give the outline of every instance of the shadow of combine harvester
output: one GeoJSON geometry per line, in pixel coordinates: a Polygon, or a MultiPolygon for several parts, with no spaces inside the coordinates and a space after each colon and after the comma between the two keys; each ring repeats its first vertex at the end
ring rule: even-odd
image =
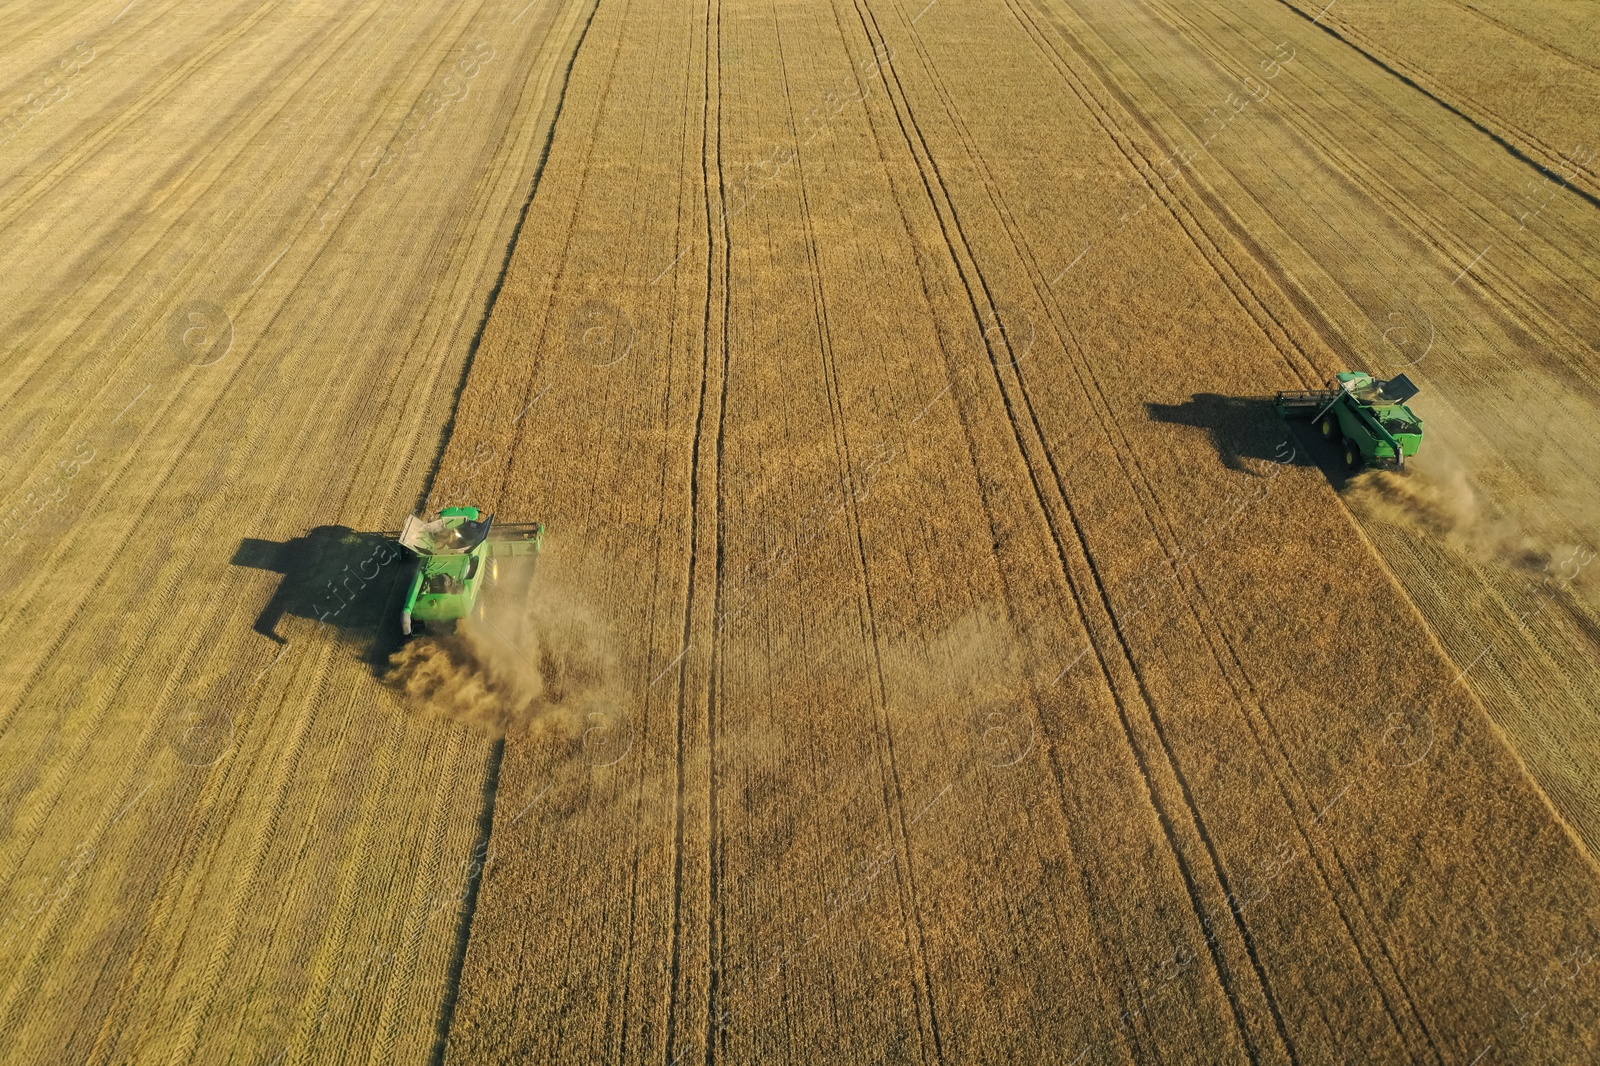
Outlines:
{"type": "Polygon", "coordinates": [[[364,658],[377,663],[387,662],[388,655],[399,647],[402,639],[394,622],[401,583],[406,574],[405,551],[388,535],[360,532],[341,526],[322,526],[283,543],[244,537],[231,561],[235,565],[282,574],[277,590],[254,622],[254,630],[282,645],[288,641],[277,629],[286,615],[324,623],[344,641],[368,644],[364,658]]]}
{"type": "Polygon", "coordinates": [[[1340,462],[1337,452],[1303,424],[1287,422],[1277,413],[1274,397],[1240,397],[1200,392],[1181,404],[1146,403],[1149,414],[1154,421],[1206,430],[1223,464],[1231,470],[1260,475],[1262,463],[1320,468],[1336,488],[1342,488],[1352,475],[1340,462]],[[1285,446],[1286,441],[1294,447],[1292,453],[1285,446]],[[1257,461],[1253,468],[1246,461],[1257,461]]]}

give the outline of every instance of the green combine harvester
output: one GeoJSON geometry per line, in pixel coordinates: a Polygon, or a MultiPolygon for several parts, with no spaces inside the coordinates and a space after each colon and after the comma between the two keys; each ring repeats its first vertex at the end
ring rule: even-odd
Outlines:
{"type": "Polygon", "coordinates": [[[499,579],[502,568],[512,568],[518,559],[524,562],[526,575],[530,580],[532,563],[539,549],[544,529],[542,523],[498,524],[474,507],[445,507],[432,523],[415,516],[408,518],[397,540],[416,557],[401,617],[401,631],[409,636],[418,625],[430,632],[452,632],[457,622],[471,614],[483,589],[499,579]]]}
{"type": "Polygon", "coordinates": [[[1276,397],[1277,412],[1286,419],[1311,419],[1324,439],[1334,443],[1342,442],[1346,466],[1353,470],[1372,465],[1403,469],[1407,457],[1416,455],[1423,437],[1422,421],[1405,403],[1420,391],[1404,374],[1389,380],[1379,380],[1368,372],[1340,372],[1329,389],[1279,392],[1276,397]]]}

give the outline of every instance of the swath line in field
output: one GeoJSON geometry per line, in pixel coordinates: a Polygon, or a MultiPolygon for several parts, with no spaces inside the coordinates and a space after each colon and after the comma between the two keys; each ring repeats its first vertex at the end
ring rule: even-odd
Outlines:
{"type": "Polygon", "coordinates": [[[564,109],[575,63],[582,50],[599,7],[599,0],[593,0],[587,17],[563,72],[561,86],[529,190],[507,244],[499,272],[486,300],[484,312],[469,345],[452,402],[451,413],[441,433],[439,448],[418,500],[417,509],[421,510],[431,496],[460,412],[460,404],[485,333],[505,283],[513,257],[535,197],[541,185],[554,140],[564,109]]]}
{"type": "MultiPolygon", "coordinates": [[[[1332,26],[1316,20],[1289,0],[1276,0],[1295,14],[1356,52],[1401,82],[1468,124],[1475,130],[1487,137],[1514,159],[1534,169],[1542,176],[1547,168],[1503,136],[1476,119],[1460,108],[1425,87],[1332,26]]],[[[1570,184],[1565,187],[1594,207],[1600,207],[1600,198],[1582,188],[1570,184]]]]}
{"type": "MultiPolygon", "coordinates": [[[[724,598],[726,501],[723,486],[731,356],[732,273],[731,230],[723,154],[723,43],[722,0],[708,3],[707,52],[707,107],[711,100],[711,79],[715,76],[715,124],[707,123],[705,138],[715,131],[714,146],[701,154],[705,183],[709,248],[702,395],[716,354],[720,354],[717,385],[717,415],[712,452],[711,493],[713,560],[711,579],[712,619],[719,616],[724,598]],[[711,283],[719,253],[710,217],[713,207],[719,207],[721,278],[720,291],[711,283]],[[720,322],[713,350],[713,302],[720,304],[720,322]],[[716,203],[712,202],[710,173],[705,171],[708,160],[714,160],[716,203]]],[[[728,900],[722,886],[727,847],[722,830],[722,806],[717,781],[721,708],[719,702],[722,641],[715,633],[711,636],[704,714],[708,757],[706,771],[707,798],[706,870],[707,904],[706,931],[708,975],[704,1042],[709,1056],[717,1041],[719,1021],[717,1004],[724,980],[728,900]]],[[[700,506],[699,429],[697,425],[692,504],[697,512],[700,506]]],[[[679,701],[687,699],[684,687],[680,686],[679,701]]]]}
{"type": "MultiPolygon", "coordinates": [[[[721,217],[724,273],[722,324],[727,322],[727,212],[714,210],[712,177],[714,157],[718,196],[722,195],[720,110],[713,116],[713,78],[717,78],[717,102],[720,109],[720,30],[711,0],[707,0],[704,36],[705,63],[701,115],[700,173],[704,216],[710,245],[706,259],[705,296],[702,312],[702,346],[699,387],[689,461],[689,548],[682,636],[685,651],[692,642],[696,601],[701,597],[700,518],[706,489],[702,482],[702,453],[706,443],[706,417],[713,361],[712,343],[718,250],[714,218],[721,217]]],[[[676,804],[674,815],[671,942],[664,1046],[670,1049],[677,1043],[680,1024],[679,990],[683,974],[684,940],[685,822],[688,782],[688,718],[687,665],[680,665],[676,701],[677,716],[674,757],[676,804]]],[[[713,1038],[717,969],[709,948],[716,936],[714,909],[707,906],[708,981],[702,1042],[710,1056],[713,1038]]],[[[714,636],[705,714],[710,756],[707,779],[714,804],[714,739],[711,735],[716,664],[716,641],[714,636]]],[[[715,900],[715,811],[710,809],[706,846],[711,898],[715,900]]],[[[722,418],[726,410],[726,377],[720,382],[722,418]]],[[[713,608],[720,592],[720,580],[713,576],[713,608]]],[[[720,528],[716,533],[716,565],[720,571],[720,528]]],[[[724,331],[724,368],[728,356],[724,331]]]]}
{"type": "MultiPolygon", "coordinates": [[[[422,500],[429,499],[459,414],[461,400],[486,328],[504,285],[522,231],[539,188],[564,109],[577,57],[581,54],[600,4],[594,0],[566,63],[551,120],[528,193],[510,237],[498,275],[486,303],[486,307],[465,358],[452,405],[450,418],[441,434],[441,444],[423,488],[422,500]]],[[[476,910],[483,868],[480,863],[472,878],[455,939],[430,1060],[432,1066],[442,1066],[447,1051],[476,910]]],[[[497,740],[486,775],[484,819],[477,847],[486,847],[492,833],[494,808],[504,750],[504,738],[497,740]]]]}
{"type": "MultiPolygon", "coordinates": [[[[918,1003],[920,1040],[922,1012],[925,1008],[935,1056],[943,1060],[943,1044],[934,1001],[932,969],[928,962],[927,935],[919,903],[920,896],[908,829],[948,792],[950,784],[907,823],[905,794],[888,711],[889,703],[877,617],[858,499],[847,493],[844,503],[850,514],[848,525],[854,541],[854,567],[863,602],[858,608],[858,623],[867,640],[866,649],[876,683],[872,689],[873,719],[872,733],[882,780],[884,814],[899,862],[904,871],[908,904],[902,939],[913,963],[912,996],[918,1003]]],[[[833,332],[821,252],[815,230],[805,161],[798,160],[797,185],[813,318],[818,334],[822,376],[836,458],[848,473],[856,468],[849,441],[849,427],[832,340],[833,332]]],[[[784,87],[788,135],[798,140],[797,107],[790,89],[789,71],[780,30],[777,35],[780,78],[784,87]]],[[[953,386],[953,379],[910,421],[913,426],[953,386]]],[[[834,18],[842,39],[844,28],[834,18]]]]}
{"type": "MultiPolygon", "coordinates": [[[[444,985],[444,994],[436,1026],[435,1039],[430,1062],[436,1066],[443,1063],[448,1044],[449,1032],[454,1019],[471,932],[486,862],[480,861],[472,865],[462,904],[463,915],[458,924],[444,985]]],[[[482,788],[483,803],[472,856],[486,855],[492,833],[506,742],[503,736],[495,740],[489,757],[486,778],[482,788]]]]}
{"type": "MultiPolygon", "coordinates": [[[[65,159],[56,167],[54,180],[44,181],[50,174],[42,174],[36,184],[45,186],[33,199],[42,198],[58,184],[76,174],[81,165],[93,159],[106,140],[113,139],[132,122],[183,89],[186,83],[180,76],[194,64],[186,64],[151,88],[128,109],[95,131],[88,140],[72,149],[72,159],[65,159]]],[[[318,63],[323,54],[312,40],[290,57],[288,70],[277,79],[288,86],[285,100],[295,100],[308,83],[306,78],[296,81],[304,68],[318,63]]],[[[239,130],[248,124],[248,119],[235,119],[235,113],[229,113],[233,123],[225,132],[213,131],[206,151],[188,161],[190,173],[209,162],[224,147],[235,142],[239,130]]],[[[232,29],[220,44],[208,46],[199,58],[206,59],[252,26],[232,29]]],[[[352,31],[335,43],[340,47],[346,46],[357,31],[352,31]]],[[[154,256],[159,249],[159,245],[138,252],[143,257],[154,256]]],[[[31,187],[13,199],[34,193],[36,187],[31,187]]],[[[9,225],[14,218],[0,224],[0,230],[9,225]]],[[[132,247],[131,239],[123,243],[125,247],[132,247]]],[[[273,5],[267,4],[260,8],[264,12],[273,5]]],[[[36,367],[27,380],[31,383],[36,367]]]]}

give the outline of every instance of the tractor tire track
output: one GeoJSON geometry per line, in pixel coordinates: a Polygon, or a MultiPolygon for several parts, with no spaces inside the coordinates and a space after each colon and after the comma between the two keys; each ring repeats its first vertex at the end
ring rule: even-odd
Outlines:
{"type": "MultiPolygon", "coordinates": [[[[1091,607],[1067,559],[1060,532],[1053,519],[1045,517],[1058,553],[1058,561],[1077,610],[1088,632],[1103,685],[1114,701],[1125,741],[1143,780],[1144,795],[1157,815],[1168,846],[1184,878],[1191,909],[1198,921],[1204,918],[1206,912],[1200,901],[1196,883],[1177,839],[1178,828],[1159,797],[1149,756],[1137,739],[1128,708],[1120,688],[1112,680],[1115,672],[1102,642],[1104,638],[1096,634],[1101,628],[1088,622],[1096,613],[1091,607]]],[[[1227,978],[1230,969],[1213,948],[1213,963],[1221,980],[1221,987],[1233,1013],[1234,1022],[1252,1061],[1259,1061],[1242,1008],[1234,994],[1232,981],[1227,978]]],[[[895,115],[907,144],[908,153],[915,159],[923,185],[923,190],[931,205],[937,205],[930,181],[937,181],[936,166],[930,162],[925,166],[920,155],[912,148],[910,133],[906,129],[909,105],[895,104],[895,115]],[[935,178],[929,179],[927,167],[935,167],[935,178]]],[[[1020,453],[1026,457],[1027,452],[1022,443],[1021,432],[995,365],[1000,356],[991,350],[990,357],[997,384],[1005,403],[1015,445],[1020,453]]],[[[1024,463],[1041,513],[1048,515],[1041,486],[1031,464],[1025,458],[1024,463]]],[[[1092,559],[1088,557],[1081,527],[1077,527],[1069,506],[1068,513],[1074,524],[1081,551],[1090,570],[1090,581],[1098,587],[1100,579],[1094,571],[1092,559]]],[[[949,233],[943,212],[936,210],[948,252],[960,270],[960,259],[949,233]]],[[[977,307],[975,295],[963,269],[962,276],[974,318],[980,326],[985,319],[977,307]]],[[[1109,618],[1109,604],[1105,602],[1102,588],[1101,597],[1109,618]]],[[[865,31],[867,17],[858,10],[865,31]]],[[[916,122],[910,118],[913,128],[916,122]]],[[[995,528],[991,518],[991,529],[995,528]]],[[[928,151],[924,142],[924,152],[928,151]]]]}
{"type": "MultiPolygon", "coordinates": [[[[703,376],[717,363],[717,409],[711,473],[713,533],[709,641],[704,715],[707,747],[706,932],[708,973],[702,1035],[705,1066],[713,1066],[719,1047],[725,1047],[726,1029],[718,1023],[717,1004],[725,978],[727,918],[727,846],[719,798],[719,754],[722,728],[723,636],[718,620],[723,616],[727,518],[724,473],[728,419],[732,269],[732,245],[724,155],[723,0],[707,0],[708,135],[714,127],[715,137],[706,149],[711,162],[705,169],[708,245],[708,283],[705,324],[706,359],[703,376]],[[721,285],[712,282],[718,259],[720,237],[721,285]],[[713,74],[716,82],[713,116],[710,85],[713,74]]],[[[698,510],[699,463],[694,468],[694,508],[698,510]]],[[[697,431],[693,454],[698,461],[701,440],[697,431]]],[[[698,560],[699,544],[691,541],[698,560]]]]}
{"type": "Polygon", "coordinates": [[[678,711],[671,962],[669,967],[671,992],[665,1031],[666,1049],[678,1047],[679,1029],[689,1025],[679,1018],[680,995],[687,1015],[691,992],[683,961],[689,950],[685,943],[685,820],[689,805],[687,755],[690,749],[690,680],[704,555],[709,555],[713,571],[710,579],[712,622],[704,707],[692,708],[703,714],[708,748],[706,854],[707,985],[697,1033],[705,1062],[714,1060],[717,1035],[713,1018],[719,984],[716,957],[717,856],[715,726],[717,666],[715,622],[721,594],[722,535],[718,500],[704,504],[707,482],[713,497],[717,495],[726,411],[728,234],[726,214],[722,207],[720,25],[718,0],[707,0],[704,36],[705,66],[701,118],[700,174],[708,247],[701,324],[701,359],[698,396],[689,461],[689,553],[682,638],[684,649],[677,662],[678,711]],[[710,549],[702,552],[701,512],[706,507],[713,508],[710,549]],[[713,403],[717,411],[714,438],[707,447],[707,412],[713,403]],[[717,383],[712,386],[713,368],[719,371],[717,383]],[[719,250],[721,258],[719,309],[719,250]]]}
{"type": "MultiPolygon", "coordinates": [[[[1229,685],[1260,752],[1267,757],[1276,786],[1287,808],[1301,817],[1295,829],[1299,842],[1314,856],[1318,850],[1302,827],[1315,809],[1269,716],[1264,713],[1256,686],[1225,629],[1217,624],[1217,616],[1202,585],[1191,578],[1186,584],[1186,605],[1211,649],[1213,662],[1229,685]]],[[[1388,966],[1387,981],[1379,976],[1356,930],[1357,920],[1347,912],[1341,898],[1348,892],[1362,912],[1361,925],[1367,936],[1375,936],[1361,896],[1343,865],[1343,891],[1337,891],[1318,858],[1318,869],[1328,898],[1340,915],[1350,943],[1380,996],[1397,1037],[1404,1038],[1407,1031],[1389,1002],[1391,981],[1405,1000],[1411,1021],[1420,1028],[1436,1061],[1440,1053],[1409,991],[1379,939],[1388,966]]],[[[1130,483],[1141,488],[1147,516],[1164,541],[1168,561],[1182,581],[1182,569],[1172,548],[1177,544],[1175,517],[1163,506],[1131,443],[1110,416],[1110,405],[1091,368],[1074,359],[1074,367],[1098,401],[1096,411],[1103,430],[1118,440],[1116,454],[1127,470],[1130,483]]],[[[991,176],[987,180],[992,205],[1005,220],[1016,254],[1028,259],[1036,296],[1051,313],[1057,329],[1070,337],[1071,327],[1054,314],[1043,269],[1028,255],[1020,226],[1007,210],[991,176]]],[[[1036,24],[1014,4],[1007,3],[1012,13],[1027,30],[1041,51],[1058,64],[1065,65],[1065,57],[1049,46],[1036,24]]],[[[982,156],[968,135],[968,151],[979,166],[984,166],[982,156]]],[[[1084,346],[1075,339],[1064,350],[1083,350],[1084,346]]],[[[1057,489],[1066,497],[1066,487],[1057,477],[1057,489]]],[[[1331,1031],[1337,1028],[1331,1019],[1324,1019],[1331,1031]]],[[[1019,381],[1025,374],[1017,367],[1019,381]]],[[[1241,309],[1251,310],[1241,300],[1241,309]]]]}
{"type": "MultiPolygon", "coordinates": [[[[1120,652],[1121,665],[1130,672],[1140,693],[1142,705],[1153,729],[1167,770],[1175,776],[1191,824],[1198,835],[1209,860],[1212,873],[1223,893],[1229,892],[1229,884],[1214,843],[1195,804],[1190,787],[1176,761],[1176,755],[1155,714],[1150,696],[1131,650],[1121,632],[1113,627],[1120,652]]],[[[1190,868],[1175,834],[1175,824],[1156,798],[1157,792],[1146,753],[1142,752],[1125,703],[1118,692],[1117,699],[1129,745],[1140,758],[1142,772],[1146,773],[1146,783],[1169,837],[1169,844],[1184,873],[1197,921],[1203,920],[1205,914],[1196,872],[1190,868]]],[[[1291,1061],[1295,1060],[1294,1044],[1288,1033],[1264,967],[1242,922],[1234,914],[1234,922],[1271,1013],[1277,1034],[1291,1061]]],[[[999,363],[1005,356],[991,349],[991,361],[997,386],[1004,398],[1019,453],[1025,457],[1039,508],[1048,516],[1053,508],[1046,502],[1045,492],[1031,461],[1026,458],[1032,451],[1023,441],[1023,431],[1017,420],[1016,408],[999,370],[999,363]]],[[[1046,459],[1058,484],[1057,505],[1064,507],[1097,592],[1099,603],[1107,618],[1114,617],[1109,598],[1080,525],[1072,512],[1071,506],[1059,492],[1059,472],[1054,469],[1047,452],[1046,459]]],[[[939,184],[951,216],[950,224],[970,259],[973,254],[965,237],[961,232],[961,224],[938,172],[937,164],[931,161],[931,152],[906,103],[902,123],[909,123],[928,154],[932,177],[924,180],[939,184]]],[[[1232,982],[1226,977],[1230,970],[1220,954],[1213,948],[1213,958],[1234,1012],[1240,1033],[1255,1060],[1258,1052],[1242,1007],[1233,994],[1232,982]]],[[[1060,566],[1070,582],[1070,566],[1064,544],[1053,518],[1048,521],[1055,536],[1060,566]]],[[[973,282],[967,281],[975,321],[980,325],[986,320],[977,303],[978,293],[972,289],[973,282]]],[[[980,273],[977,284],[987,305],[993,309],[994,301],[980,273]]],[[[1112,676],[1112,669],[1097,641],[1096,655],[1106,676],[1112,676]]],[[[960,264],[962,259],[952,239],[950,247],[952,257],[960,264]]],[[[1026,406],[1037,430],[1037,421],[1024,394],[1020,401],[1026,406]]],[[[893,75],[896,86],[901,87],[897,70],[893,75]]],[[[932,187],[929,183],[929,198],[933,200],[932,187]]],[[[965,279],[967,267],[961,267],[965,279]]],[[[911,134],[907,132],[908,148],[911,134]]]]}
{"type": "MultiPolygon", "coordinates": [[[[883,658],[858,499],[850,491],[844,501],[854,551],[855,579],[861,590],[860,623],[875,683],[874,695],[875,739],[884,791],[883,808],[905,883],[903,927],[906,947],[915,972],[911,990],[918,1017],[919,1049],[922,1063],[946,1061],[934,993],[934,982],[926,951],[926,938],[908,830],[905,794],[888,710],[889,696],[884,677],[883,658]]],[[[827,294],[807,186],[805,163],[797,158],[797,179],[800,213],[806,249],[811,308],[820,342],[819,350],[838,475],[846,484],[856,469],[833,346],[827,294]]],[[[774,10],[774,27],[780,73],[783,77],[788,136],[796,145],[800,140],[796,105],[789,88],[788,66],[783,51],[780,23],[774,10]]],[[[848,38],[836,4],[831,6],[841,45],[848,49],[848,38]]],[[[860,68],[851,65],[858,92],[862,87],[860,68]]]]}
{"type": "MultiPolygon", "coordinates": [[[[1429,75],[1397,56],[1384,54],[1353,29],[1341,30],[1326,22],[1319,21],[1290,0],[1276,1],[1327,35],[1337,40],[1408,87],[1422,94],[1490,140],[1512,158],[1537,172],[1559,165],[1562,158],[1558,151],[1531,132],[1521,129],[1496,115],[1495,111],[1469,98],[1453,100],[1448,90],[1437,85],[1429,75]]],[[[1600,208],[1600,197],[1588,188],[1573,186],[1572,191],[1592,207],[1600,208]]]]}

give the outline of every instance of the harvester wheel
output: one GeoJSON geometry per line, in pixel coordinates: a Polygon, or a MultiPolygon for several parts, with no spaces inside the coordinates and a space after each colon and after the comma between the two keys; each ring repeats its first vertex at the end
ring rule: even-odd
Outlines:
{"type": "Polygon", "coordinates": [[[1358,469],[1363,465],[1361,453],[1353,442],[1346,442],[1344,449],[1344,459],[1347,466],[1352,470],[1358,469]]]}
{"type": "Polygon", "coordinates": [[[1322,438],[1329,441],[1337,441],[1341,436],[1338,421],[1331,413],[1323,416],[1319,421],[1319,428],[1322,438]]]}

